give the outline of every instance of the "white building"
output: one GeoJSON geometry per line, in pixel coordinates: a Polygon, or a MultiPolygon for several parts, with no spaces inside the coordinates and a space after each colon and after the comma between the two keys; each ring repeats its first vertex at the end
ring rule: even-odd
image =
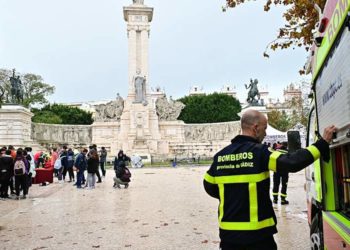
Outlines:
{"type": "Polygon", "coordinates": [[[207,94],[203,91],[203,87],[196,86],[192,86],[190,89],[189,94],[189,96],[198,95],[202,95],[207,94]]]}
{"type": "Polygon", "coordinates": [[[275,102],[273,99],[270,99],[266,106],[267,106],[268,109],[272,109],[277,110],[281,112],[285,112],[287,115],[291,115],[295,110],[301,109],[302,102],[302,92],[300,87],[295,84],[291,83],[283,90],[283,99],[282,103],[278,98],[275,102]]]}
{"type": "Polygon", "coordinates": [[[237,98],[236,86],[231,86],[227,84],[225,85],[221,88],[221,89],[219,93],[223,93],[228,95],[230,96],[234,96],[232,97],[237,98]]]}

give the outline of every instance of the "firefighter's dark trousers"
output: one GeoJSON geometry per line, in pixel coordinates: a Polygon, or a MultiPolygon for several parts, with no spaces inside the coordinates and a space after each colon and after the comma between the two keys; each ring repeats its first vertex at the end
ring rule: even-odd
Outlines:
{"type": "Polygon", "coordinates": [[[273,177],[273,196],[276,200],[279,194],[279,187],[281,182],[282,182],[282,186],[281,190],[280,195],[282,199],[286,199],[287,195],[287,187],[289,175],[288,174],[281,174],[274,172],[273,177]]]}

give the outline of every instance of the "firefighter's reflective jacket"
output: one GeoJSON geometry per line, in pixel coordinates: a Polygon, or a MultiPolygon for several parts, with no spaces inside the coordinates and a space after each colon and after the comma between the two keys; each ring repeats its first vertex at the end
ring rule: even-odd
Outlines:
{"type": "Polygon", "coordinates": [[[205,175],[204,180],[204,186],[207,193],[213,197],[218,198],[220,202],[218,210],[220,233],[220,237],[223,242],[231,242],[235,244],[246,244],[255,242],[272,235],[277,232],[276,225],[276,219],[269,194],[270,188],[270,175],[269,170],[280,172],[296,172],[306,167],[321,156],[329,156],[329,146],[327,142],[321,139],[314,144],[305,149],[301,149],[293,153],[289,153],[283,154],[282,152],[272,151],[265,145],[259,143],[254,138],[242,135],[238,135],[233,139],[231,144],[220,151],[214,156],[213,162],[210,168],[205,175]]]}

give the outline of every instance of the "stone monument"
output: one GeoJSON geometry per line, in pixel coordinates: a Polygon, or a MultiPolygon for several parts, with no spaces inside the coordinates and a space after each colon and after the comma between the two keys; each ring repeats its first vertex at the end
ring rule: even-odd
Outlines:
{"type": "Polygon", "coordinates": [[[92,139],[98,145],[109,144],[112,154],[121,149],[130,154],[137,154],[143,157],[144,160],[150,160],[150,155],[159,153],[158,141],[161,139],[159,128],[159,122],[155,107],[151,98],[148,79],[149,79],[148,60],[149,47],[150,25],[153,15],[153,8],[146,6],[142,0],[133,0],[132,4],[123,8],[124,19],[127,23],[128,51],[128,94],[126,99],[112,107],[110,103],[97,107],[96,118],[93,126],[92,139]]]}
{"type": "Polygon", "coordinates": [[[33,115],[30,110],[20,105],[12,104],[3,104],[0,110],[0,140],[2,145],[10,145],[19,146],[28,145],[32,144],[31,135],[31,118],[33,115]]]}
{"type": "Polygon", "coordinates": [[[119,147],[125,150],[137,154],[146,158],[150,159],[150,155],[158,153],[158,142],[161,138],[158,120],[154,105],[152,103],[148,81],[149,77],[148,55],[149,49],[150,23],[153,17],[153,8],[146,6],[143,1],[135,1],[129,6],[123,8],[124,19],[127,23],[127,30],[129,53],[128,58],[128,66],[129,82],[128,95],[126,99],[123,113],[121,117],[120,130],[120,140],[119,147]]]}

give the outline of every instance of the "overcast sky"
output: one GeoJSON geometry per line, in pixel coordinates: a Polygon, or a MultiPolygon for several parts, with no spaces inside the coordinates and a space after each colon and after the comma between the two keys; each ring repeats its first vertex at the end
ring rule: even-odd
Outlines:
{"type": "MultiPolygon", "coordinates": [[[[221,6],[225,4],[225,0],[211,0],[207,1],[193,0],[145,0],[145,4],[155,9],[151,28],[149,59],[149,86],[154,87],[159,86],[173,99],[188,95],[190,87],[195,85],[203,88],[205,92],[219,91],[225,83],[236,87],[240,99],[244,100],[248,94],[243,85],[251,78],[258,78],[260,88],[267,86],[272,97],[279,97],[287,84],[302,80],[297,71],[305,64],[307,53],[301,49],[272,52],[268,60],[262,56],[267,44],[275,38],[279,28],[283,23],[281,8],[274,8],[269,12],[263,12],[263,1],[247,3],[238,8],[222,12],[221,6]]],[[[79,102],[114,99],[118,93],[125,98],[128,90],[127,73],[128,56],[126,26],[123,16],[123,7],[132,4],[131,0],[0,0],[0,68],[15,69],[21,73],[33,73],[41,75],[46,82],[56,87],[55,94],[48,99],[53,102],[79,102]]]]}

